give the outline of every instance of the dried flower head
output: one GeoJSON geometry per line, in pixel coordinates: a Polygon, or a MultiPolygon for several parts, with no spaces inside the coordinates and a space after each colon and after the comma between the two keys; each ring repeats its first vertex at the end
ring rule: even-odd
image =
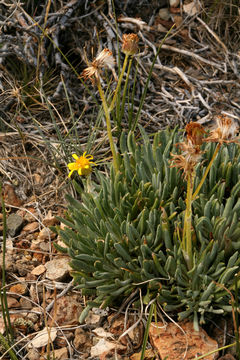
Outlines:
{"type": "Polygon", "coordinates": [[[202,145],[203,141],[203,137],[205,133],[206,133],[201,125],[195,122],[191,122],[187,124],[185,129],[187,134],[187,140],[192,142],[191,143],[194,145],[198,145],[198,146],[202,145]]]}
{"type": "Polygon", "coordinates": [[[195,171],[195,167],[200,160],[203,152],[200,148],[203,142],[203,137],[205,133],[203,127],[199,124],[195,122],[190,122],[186,127],[187,138],[185,142],[183,142],[176,144],[181,150],[181,154],[172,154],[172,161],[173,165],[170,167],[175,167],[183,170],[184,176],[186,177],[195,171]]]}
{"type": "Polygon", "coordinates": [[[109,68],[113,73],[114,77],[116,77],[116,74],[114,68],[115,64],[115,60],[110,50],[106,48],[107,49],[102,50],[98,56],[94,59],[90,66],[85,69],[82,74],[85,79],[89,79],[93,82],[101,76],[101,72],[103,68],[109,68]]]}
{"type": "Polygon", "coordinates": [[[75,159],[75,162],[67,164],[70,171],[68,177],[72,177],[71,176],[74,171],[78,171],[78,173],[80,176],[84,175],[88,175],[91,173],[92,169],[91,164],[95,165],[97,164],[90,160],[94,159],[92,155],[86,155],[86,152],[84,152],[82,156],[78,157],[75,153],[71,156],[75,159]]]}
{"type": "Polygon", "coordinates": [[[198,145],[194,145],[191,141],[191,140],[186,141],[188,142],[183,142],[176,144],[180,149],[182,152],[182,154],[172,154],[171,152],[172,160],[172,166],[170,167],[174,167],[178,168],[183,171],[185,178],[189,174],[194,172],[195,168],[195,166],[200,162],[203,151],[200,150],[200,146],[198,145]]]}
{"type": "Polygon", "coordinates": [[[123,43],[122,46],[122,52],[127,55],[133,55],[137,53],[138,51],[138,45],[139,39],[137,35],[133,33],[129,34],[124,34],[122,38],[123,43]]]}
{"type": "Polygon", "coordinates": [[[237,123],[232,119],[224,115],[219,115],[216,120],[217,124],[217,127],[211,131],[209,137],[208,137],[203,141],[210,142],[218,142],[219,144],[236,142],[239,140],[236,136],[239,130],[239,127],[237,123]]]}

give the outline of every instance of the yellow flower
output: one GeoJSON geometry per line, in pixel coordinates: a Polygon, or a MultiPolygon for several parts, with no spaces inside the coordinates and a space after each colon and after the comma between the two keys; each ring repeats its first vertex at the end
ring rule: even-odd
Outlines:
{"type": "Polygon", "coordinates": [[[68,167],[70,171],[68,177],[72,177],[71,176],[74,171],[78,171],[78,173],[80,176],[84,175],[88,175],[91,173],[92,169],[91,164],[97,165],[92,161],[93,157],[92,155],[86,155],[86,152],[84,152],[82,156],[78,157],[75,153],[71,156],[77,161],[68,164],[68,167]]]}
{"type": "Polygon", "coordinates": [[[122,47],[122,52],[129,56],[132,55],[136,54],[138,51],[138,45],[139,39],[137,35],[133,33],[129,34],[123,34],[122,39],[123,42],[122,47]]]}
{"type": "Polygon", "coordinates": [[[97,79],[101,76],[101,72],[102,68],[109,68],[113,73],[114,77],[116,77],[116,74],[114,68],[115,64],[115,60],[113,56],[111,51],[109,49],[105,48],[100,53],[92,62],[89,67],[88,67],[84,70],[82,74],[85,79],[90,79],[94,84],[94,80],[97,79]]]}

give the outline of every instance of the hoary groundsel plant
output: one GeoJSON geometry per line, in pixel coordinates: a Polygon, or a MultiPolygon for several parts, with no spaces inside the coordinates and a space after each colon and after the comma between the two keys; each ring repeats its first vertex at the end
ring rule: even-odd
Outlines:
{"type": "Polygon", "coordinates": [[[199,320],[202,324],[210,314],[222,314],[231,310],[229,295],[220,284],[231,290],[234,285],[234,276],[238,275],[240,260],[240,150],[238,145],[229,140],[236,133],[230,119],[219,118],[217,128],[207,136],[198,125],[187,129],[187,140],[183,141],[183,132],[175,130],[166,130],[156,133],[152,142],[141,127],[141,140],[136,141],[133,133],[122,134],[120,141],[119,171],[112,166],[109,175],[94,169],[97,180],[91,183],[92,192],[81,192],[81,202],[68,195],[69,206],[66,218],[61,220],[67,227],[59,232],[68,249],[57,248],[68,253],[71,258],[72,274],[83,294],[92,296],[87,308],[120,303],[139,287],[146,302],[154,298],[161,304],[166,311],[177,312],[179,319],[193,317],[196,328],[199,320]],[[191,240],[190,250],[186,243],[191,240]],[[193,162],[189,170],[189,161],[193,162]],[[198,151],[202,158],[196,156],[198,151]],[[190,218],[190,225],[186,225],[190,218]]]}

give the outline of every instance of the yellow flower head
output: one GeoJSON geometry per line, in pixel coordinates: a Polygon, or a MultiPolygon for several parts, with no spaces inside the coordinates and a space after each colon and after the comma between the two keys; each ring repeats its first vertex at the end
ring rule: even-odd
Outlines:
{"type": "Polygon", "coordinates": [[[113,73],[114,77],[116,76],[114,68],[115,64],[115,60],[113,56],[111,51],[109,49],[105,48],[100,53],[92,62],[89,67],[88,67],[84,70],[82,74],[85,79],[90,79],[94,84],[94,80],[99,78],[101,76],[101,72],[102,68],[109,68],[113,73]]]}
{"type": "Polygon", "coordinates": [[[129,34],[124,34],[122,37],[123,44],[122,45],[122,52],[126,54],[127,55],[133,55],[137,53],[138,51],[138,45],[139,39],[137,35],[133,33],[129,34]]]}
{"type": "Polygon", "coordinates": [[[85,175],[85,176],[90,174],[92,170],[91,164],[97,165],[92,161],[93,157],[92,155],[86,155],[86,152],[84,152],[82,156],[78,157],[75,153],[71,156],[75,159],[75,162],[67,164],[70,171],[68,177],[72,177],[71,176],[74,171],[78,171],[78,173],[80,176],[85,175]]]}

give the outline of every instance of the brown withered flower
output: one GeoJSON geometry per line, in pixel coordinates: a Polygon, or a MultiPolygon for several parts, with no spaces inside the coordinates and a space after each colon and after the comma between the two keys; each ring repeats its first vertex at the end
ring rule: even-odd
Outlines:
{"type": "Polygon", "coordinates": [[[195,168],[195,167],[201,159],[201,158],[203,151],[200,150],[200,146],[198,145],[194,145],[189,139],[187,142],[183,142],[176,144],[181,150],[183,154],[172,154],[171,152],[172,160],[171,158],[172,164],[170,167],[174,167],[178,168],[183,171],[185,178],[189,174],[194,172],[195,168]]]}
{"type": "Polygon", "coordinates": [[[101,75],[101,72],[103,68],[109,68],[113,73],[115,79],[116,81],[116,74],[114,68],[115,64],[115,60],[113,56],[111,51],[109,49],[105,48],[99,54],[92,62],[89,67],[87,67],[82,73],[82,77],[83,75],[84,79],[89,79],[94,83],[95,79],[99,79],[101,75]]]}
{"type": "Polygon", "coordinates": [[[187,140],[192,142],[191,143],[194,145],[202,145],[203,141],[204,134],[206,134],[205,130],[203,129],[202,125],[199,124],[195,122],[191,122],[187,124],[185,129],[187,134],[187,140]]]}
{"type": "Polygon", "coordinates": [[[189,174],[193,174],[195,170],[195,166],[200,162],[203,151],[201,151],[200,147],[203,141],[203,137],[205,132],[203,128],[200,124],[194,122],[190,122],[185,129],[187,134],[187,138],[185,142],[181,142],[176,144],[181,150],[181,154],[171,154],[172,158],[172,163],[171,167],[176,167],[183,171],[185,179],[189,174]]]}
{"type": "Polygon", "coordinates": [[[123,34],[122,39],[122,52],[126,55],[130,56],[136,54],[138,51],[138,45],[139,39],[137,35],[133,33],[129,34],[123,34]]]}
{"type": "Polygon", "coordinates": [[[235,143],[239,141],[239,137],[236,136],[239,130],[239,126],[236,121],[230,118],[225,115],[221,115],[216,118],[217,127],[211,131],[210,132],[209,136],[203,141],[208,142],[216,142],[220,144],[220,145],[224,143],[231,143],[235,142],[235,143]]]}

